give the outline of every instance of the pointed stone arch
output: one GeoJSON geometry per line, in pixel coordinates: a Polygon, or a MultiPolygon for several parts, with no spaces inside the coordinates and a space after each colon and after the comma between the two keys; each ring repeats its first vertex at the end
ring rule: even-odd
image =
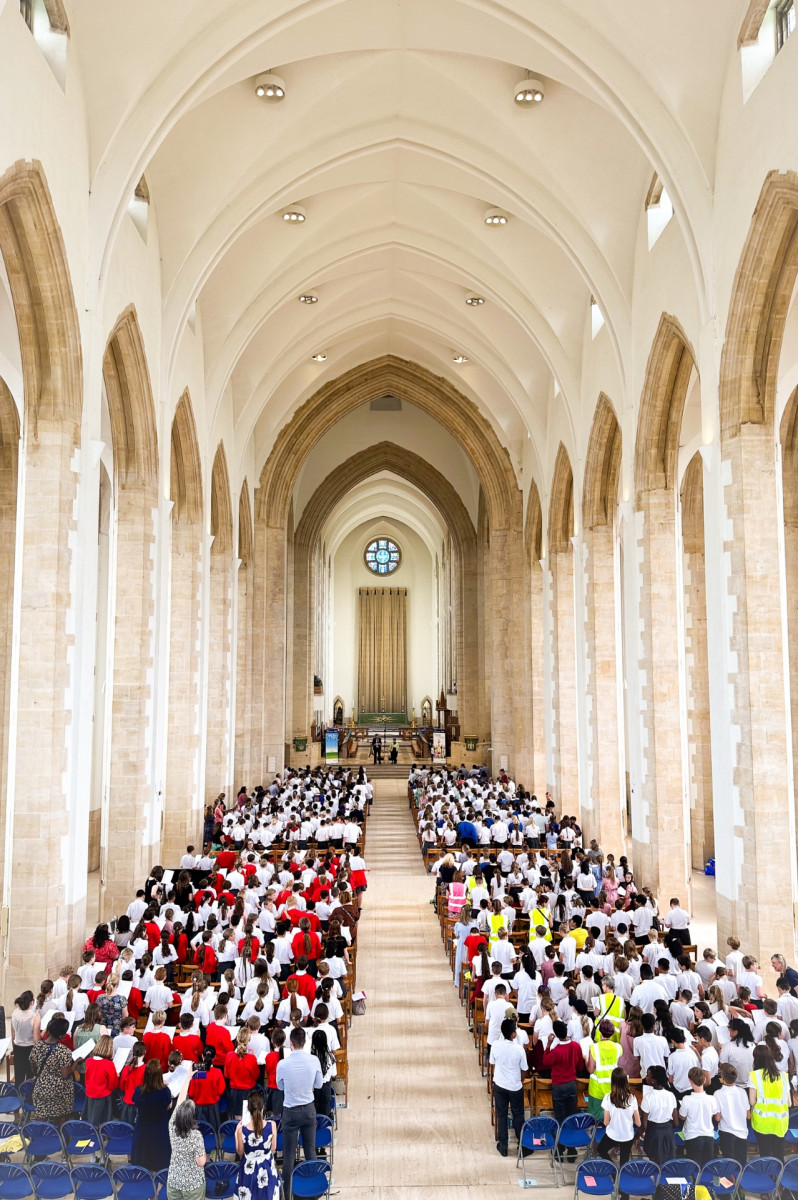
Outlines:
{"type": "Polygon", "coordinates": [[[774,419],[778,368],[787,315],[798,272],[798,172],[772,172],[767,176],[756,205],[733,285],[720,368],[720,413],[723,436],[729,437],[742,424],[772,424],[774,419]]]}
{"type": "Polygon", "coordinates": [[[231,554],[233,546],[233,521],[230,483],[224,444],[220,440],[215,454],[211,478],[211,533],[214,538],[212,554],[231,554]]]}
{"type": "Polygon", "coordinates": [[[552,480],[549,508],[548,541],[549,554],[556,554],[571,550],[571,539],[574,535],[574,514],[573,475],[569,455],[561,442],[558,448],[552,480]]]}
{"type": "Polygon", "coordinates": [[[525,545],[527,557],[537,563],[543,556],[543,532],[542,509],[537,485],[532,480],[527,500],[525,526],[525,545]]]}
{"type": "Polygon", "coordinates": [[[252,511],[248,483],[246,478],[242,485],[239,497],[239,521],[238,556],[244,565],[249,565],[252,559],[253,543],[252,511]]]}
{"type": "Polygon", "coordinates": [[[114,469],[118,486],[157,486],[158,448],[155,412],[149,373],[143,341],[135,307],[131,304],[120,317],[109,338],[103,360],[103,375],[112,430],[114,469]]]}
{"type": "Polygon", "coordinates": [[[172,520],[201,526],[203,509],[202,467],[193,409],[188,388],[180,396],[172,423],[171,441],[170,495],[174,504],[172,520]]]}
{"type": "Polygon", "coordinates": [[[586,458],[582,506],[583,516],[583,528],[587,530],[599,526],[612,525],[617,501],[621,462],[622,442],[620,427],[612,404],[606,394],[601,392],[595,409],[586,458]]]}
{"type": "Polygon", "coordinates": [[[695,357],[683,329],[675,317],[663,313],[649,355],[639,413],[635,452],[635,483],[638,492],[675,488],[677,477],[679,439],[683,414],[691,377],[695,364],[695,357]]]}
{"type": "Polygon", "coordinates": [[[12,899],[2,946],[2,990],[10,995],[32,975],[44,978],[56,962],[69,959],[79,938],[85,937],[85,889],[80,876],[88,861],[89,806],[69,789],[69,756],[75,752],[74,675],[74,603],[78,480],[74,450],[79,444],[83,394],[81,333],[64,242],[41,163],[19,161],[0,176],[0,250],[8,277],[18,333],[22,366],[25,473],[23,508],[26,534],[22,540],[21,562],[13,564],[18,583],[16,636],[19,671],[9,702],[11,720],[7,796],[23,791],[28,800],[6,812],[6,829],[14,844],[13,863],[24,864],[26,890],[7,876],[3,885],[12,899]],[[21,895],[30,887],[45,918],[33,925],[21,895]]]}

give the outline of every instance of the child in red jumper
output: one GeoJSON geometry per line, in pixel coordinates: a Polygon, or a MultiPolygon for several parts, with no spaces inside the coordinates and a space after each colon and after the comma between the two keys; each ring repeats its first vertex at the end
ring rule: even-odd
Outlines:
{"type": "Polygon", "coordinates": [[[82,1118],[97,1127],[112,1119],[113,1115],[111,1098],[119,1082],[117,1072],[113,1064],[113,1042],[110,1036],[102,1035],[87,1061],[85,1076],[86,1101],[82,1118]]]}

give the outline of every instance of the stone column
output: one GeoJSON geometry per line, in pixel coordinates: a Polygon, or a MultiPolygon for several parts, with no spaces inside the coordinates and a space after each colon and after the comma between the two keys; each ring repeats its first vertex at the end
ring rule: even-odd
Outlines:
{"type": "Polygon", "coordinates": [[[104,919],[124,910],[159,855],[159,833],[147,829],[152,786],[152,727],[155,599],[154,590],[155,552],[158,504],[157,485],[137,483],[130,487],[118,486],[116,499],[115,570],[113,574],[113,657],[109,763],[107,843],[104,847],[104,893],[100,904],[104,919]],[[117,860],[119,846],[125,846],[127,852],[117,860]]]}
{"type": "Polygon", "coordinates": [[[85,894],[73,904],[67,903],[65,889],[70,824],[69,793],[71,704],[74,645],[72,606],[76,583],[74,549],[78,484],[77,425],[47,420],[40,414],[36,431],[26,437],[24,477],[18,519],[23,521],[20,570],[15,602],[19,646],[10,684],[11,710],[9,740],[14,749],[8,772],[7,822],[14,853],[5,881],[5,902],[9,908],[2,990],[7,1001],[33,981],[52,977],[85,938],[86,917],[85,894]]]}
{"type": "Polygon", "coordinates": [[[724,438],[721,451],[726,520],[725,556],[729,638],[726,658],[731,701],[730,726],[733,773],[726,818],[733,830],[730,896],[718,895],[719,932],[733,931],[764,965],[777,947],[789,957],[795,950],[793,901],[796,867],[792,748],[786,683],[786,601],[779,583],[781,575],[780,520],[773,435],[767,424],[744,424],[724,438]]]}
{"type": "MultiPolygon", "coordinates": [[[[14,570],[16,542],[19,436],[19,424],[16,407],[10,392],[0,377],[0,508],[0,829],[5,829],[6,803],[8,776],[9,732],[11,701],[12,658],[14,613],[14,570]]],[[[4,858],[0,855],[0,889],[4,870],[4,858]]]]}
{"type": "Polygon", "coordinates": [[[554,778],[554,797],[560,812],[579,815],[578,745],[577,721],[574,580],[573,553],[570,549],[552,553],[549,558],[552,641],[552,684],[554,720],[553,756],[554,778]]]}
{"type": "Polygon", "coordinates": [[[226,792],[228,804],[232,798],[234,781],[229,779],[231,698],[232,638],[232,560],[230,552],[215,551],[212,545],[210,557],[209,599],[208,618],[209,635],[208,654],[205,783],[205,802],[210,802],[221,792],[226,792]]]}
{"type": "Polygon", "coordinates": [[[479,711],[478,645],[479,641],[477,625],[478,603],[478,587],[475,544],[460,548],[457,579],[456,654],[458,693],[458,712],[461,728],[461,738],[467,734],[480,734],[479,711]]]}
{"type": "Polygon", "coordinates": [[[595,837],[605,850],[622,853],[625,845],[620,764],[621,733],[618,717],[618,677],[614,535],[611,524],[585,530],[583,537],[584,566],[586,585],[584,633],[585,637],[588,789],[592,802],[589,821],[587,812],[583,814],[586,838],[595,837]]]}
{"type": "Polygon", "coordinates": [[[528,659],[528,634],[525,627],[526,607],[523,594],[523,571],[516,569],[523,553],[523,540],[520,530],[491,529],[490,556],[491,660],[491,735],[493,750],[493,770],[498,771],[506,755],[509,770],[518,780],[528,784],[532,776],[531,745],[531,692],[529,675],[526,666],[528,659]]]}
{"type": "Polygon", "coordinates": [[[542,800],[546,789],[546,728],[544,633],[544,574],[539,562],[531,562],[530,567],[529,582],[530,604],[530,660],[534,787],[530,788],[542,800]]]}
{"type": "Polygon", "coordinates": [[[671,896],[678,896],[686,908],[689,904],[689,830],[685,828],[684,780],[682,775],[681,706],[679,679],[679,651],[680,633],[677,609],[678,580],[676,564],[677,550],[675,501],[672,489],[666,488],[642,492],[638,497],[637,525],[638,553],[638,665],[640,693],[640,781],[632,832],[634,869],[666,906],[671,896]]]}
{"type": "MultiPolygon", "coordinates": [[[[704,523],[702,490],[699,485],[690,499],[690,514],[686,510],[686,497],[682,501],[683,523],[683,569],[685,624],[685,647],[687,686],[688,751],[692,867],[701,873],[708,858],[714,857],[714,825],[707,636],[707,618],[703,527],[704,523]]],[[[699,456],[698,465],[702,475],[703,467],[699,456]]]]}
{"type": "Polygon", "coordinates": [[[263,517],[258,517],[255,529],[255,609],[253,623],[253,725],[255,748],[260,757],[253,760],[255,769],[260,767],[260,779],[266,783],[273,771],[282,769],[285,741],[286,570],[286,531],[284,527],[270,525],[263,517]]]}
{"type": "Polygon", "coordinates": [[[253,574],[251,562],[245,560],[240,563],[237,576],[238,598],[236,695],[235,762],[235,788],[242,784],[250,788],[260,781],[253,772],[248,732],[248,716],[251,703],[252,663],[253,574]]]}
{"type": "Polygon", "coordinates": [[[170,631],[167,765],[162,854],[165,864],[177,864],[189,843],[199,846],[202,835],[203,809],[199,787],[200,727],[200,682],[202,639],[202,528],[198,523],[173,518],[171,532],[170,631]]]}

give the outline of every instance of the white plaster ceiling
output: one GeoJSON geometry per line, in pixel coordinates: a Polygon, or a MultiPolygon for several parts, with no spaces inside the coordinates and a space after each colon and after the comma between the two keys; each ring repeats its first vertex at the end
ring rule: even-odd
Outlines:
{"type": "Polygon", "coordinates": [[[252,439],[259,468],[280,426],[317,386],[357,363],[388,352],[414,359],[444,375],[479,403],[516,462],[527,435],[542,446],[554,402],[578,414],[584,331],[591,294],[602,307],[621,378],[628,378],[634,245],[644,199],[654,168],[666,181],[687,248],[700,304],[705,291],[705,263],[719,103],[742,12],[736,0],[679,0],[641,5],[638,0],[229,0],[139,0],[110,21],[108,0],[71,0],[67,5],[89,107],[96,272],[102,281],[134,185],[145,171],[158,224],[162,271],[165,385],[178,396],[181,382],[172,377],[181,339],[196,304],[201,312],[209,414],[231,404],[238,462],[252,439]],[[545,80],[546,101],[524,112],[513,103],[512,86],[528,69],[545,80]],[[285,102],[268,106],[254,96],[253,77],[266,70],[278,71],[288,85],[285,102]],[[493,204],[507,209],[513,220],[503,229],[485,228],[482,211],[493,204]],[[278,214],[290,202],[302,202],[309,219],[301,226],[286,226],[278,214]],[[469,290],[488,298],[479,310],[464,304],[469,290]],[[306,289],[320,296],[313,307],[297,303],[306,289]],[[452,364],[455,351],[469,356],[465,369],[452,364]],[[321,368],[309,359],[318,350],[329,356],[321,368]]]}

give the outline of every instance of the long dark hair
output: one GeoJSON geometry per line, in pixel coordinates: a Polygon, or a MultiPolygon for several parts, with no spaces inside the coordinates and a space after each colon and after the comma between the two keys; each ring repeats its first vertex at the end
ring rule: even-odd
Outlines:
{"type": "Polygon", "coordinates": [[[610,1098],[612,1106],[623,1109],[628,1107],[632,1098],[632,1094],[630,1089],[626,1072],[620,1068],[616,1068],[612,1070],[610,1098]]]}
{"type": "Polygon", "coordinates": [[[729,1023],[729,1031],[734,1042],[747,1048],[754,1043],[754,1038],[753,1033],[748,1022],[740,1018],[733,1018],[729,1023]]]}
{"type": "Polygon", "coordinates": [[[109,929],[107,924],[101,922],[96,928],[91,940],[96,949],[100,949],[110,940],[109,929]]]}
{"type": "Polygon", "coordinates": [[[330,1051],[326,1035],[324,1031],[320,1030],[315,1030],[312,1035],[311,1044],[311,1054],[317,1057],[323,1076],[334,1062],[334,1056],[330,1051]]]}
{"type": "Polygon", "coordinates": [[[264,1127],[264,1103],[262,1094],[258,1091],[252,1090],[247,1097],[247,1104],[252,1124],[253,1132],[256,1137],[260,1137],[264,1127]]]}
{"type": "Polygon", "coordinates": [[[152,1058],[146,1064],[144,1076],[141,1086],[142,1094],[147,1094],[156,1092],[162,1090],[164,1086],[161,1063],[159,1058],[152,1058]]]}

